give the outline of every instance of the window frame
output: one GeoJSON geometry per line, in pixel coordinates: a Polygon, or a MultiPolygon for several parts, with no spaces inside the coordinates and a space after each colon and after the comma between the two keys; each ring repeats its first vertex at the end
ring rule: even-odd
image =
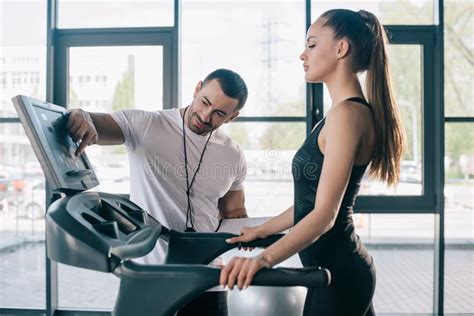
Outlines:
{"type": "Polygon", "coordinates": [[[355,212],[362,213],[388,214],[393,213],[401,214],[422,213],[426,214],[433,213],[437,213],[438,205],[437,197],[440,193],[435,190],[436,163],[435,158],[436,148],[435,139],[426,135],[435,135],[436,125],[435,121],[439,110],[440,101],[436,91],[437,84],[435,79],[439,66],[435,64],[436,56],[436,26],[396,25],[389,25],[385,27],[390,37],[390,44],[395,45],[420,45],[421,49],[422,81],[421,85],[422,89],[422,164],[422,194],[415,196],[405,196],[401,195],[393,196],[366,196],[362,195],[357,198],[355,206],[355,212]]]}

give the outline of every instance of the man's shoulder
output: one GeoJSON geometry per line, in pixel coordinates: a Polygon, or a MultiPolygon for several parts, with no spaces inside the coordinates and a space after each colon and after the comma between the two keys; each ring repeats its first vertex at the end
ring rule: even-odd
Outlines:
{"type": "Polygon", "coordinates": [[[131,109],[125,109],[109,113],[113,116],[120,115],[124,115],[125,117],[132,118],[140,119],[143,118],[156,118],[160,116],[162,116],[161,110],[159,111],[152,111],[140,109],[133,108],[131,109]]]}
{"type": "Polygon", "coordinates": [[[220,129],[219,128],[216,132],[216,142],[225,147],[228,151],[233,153],[235,154],[242,155],[242,150],[238,144],[224,131],[220,129]]]}
{"type": "Polygon", "coordinates": [[[176,117],[179,112],[179,108],[171,108],[169,109],[165,109],[154,111],[154,113],[156,113],[165,117],[176,117]]]}
{"type": "Polygon", "coordinates": [[[153,111],[139,110],[136,111],[142,112],[142,115],[154,121],[159,121],[163,120],[168,121],[176,121],[178,117],[178,109],[172,108],[174,109],[166,109],[153,111]]]}

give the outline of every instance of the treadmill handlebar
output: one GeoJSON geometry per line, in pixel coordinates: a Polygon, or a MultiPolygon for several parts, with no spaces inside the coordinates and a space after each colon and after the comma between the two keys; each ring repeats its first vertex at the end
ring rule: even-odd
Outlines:
{"type": "Polygon", "coordinates": [[[319,267],[309,267],[307,268],[285,268],[263,269],[256,274],[252,283],[252,285],[268,286],[303,286],[308,288],[325,287],[329,286],[331,280],[331,276],[329,270],[319,267]]]}
{"type": "MultiPolygon", "coordinates": [[[[268,247],[280,239],[285,235],[283,234],[274,234],[276,235],[271,235],[265,238],[260,238],[250,242],[244,243],[240,243],[236,244],[238,248],[239,247],[245,247],[260,248],[264,248],[268,247]]],[[[237,236],[232,236],[235,237],[237,236]]]]}
{"type": "Polygon", "coordinates": [[[238,236],[230,233],[213,233],[187,232],[185,233],[172,230],[169,230],[166,237],[169,244],[166,263],[171,264],[208,264],[217,257],[228,250],[239,247],[257,247],[264,248],[269,246],[284,236],[283,234],[273,235],[263,239],[259,239],[246,243],[237,243],[231,244],[226,242],[227,239],[238,236]]]}
{"type": "Polygon", "coordinates": [[[116,256],[122,260],[137,258],[145,255],[152,251],[156,244],[156,243],[160,236],[161,230],[160,228],[150,227],[136,233],[131,239],[130,239],[126,245],[111,248],[111,254],[116,256]]]}
{"type": "MultiPolygon", "coordinates": [[[[138,314],[143,315],[150,315],[172,316],[177,314],[177,310],[205,291],[219,285],[221,269],[204,265],[171,264],[159,265],[145,265],[126,260],[113,272],[122,279],[114,311],[114,316],[126,316],[138,314]],[[151,292],[156,299],[143,300],[150,296],[151,292]],[[145,304],[136,304],[141,301],[145,304]]],[[[325,269],[316,267],[312,268],[293,269],[283,268],[262,269],[255,275],[251,286],[274,286],[278,287],[295,286],[302,286],[310,288],[320,288],[327,287],[331,281],[330,272],[325,269]]]]}
{"type": "MultiPolygon", "coordinates": [[[[222,269],[205,265],[170,264],[160,265],[145,265],[130,261],[126,261],[113,272],[121,277],[140,282],[142,282],[138,280],[159,278],[163,280],[170,280],[170,282],[158,283],[157,287],[166,291],[170,291],[172,286],[182,286],[188,289],[198,285],[202,286],[201,290],[205,290],[219,285],[219,281],[221,270],[222,269]],[[162,284],[166,284],[165,288],[162,284]]],[[[257,272],[254,277],[251,285],[256,286],[302,286],[310,288],[318,288],[330,286],[331,280],[331,275],[328,269],[317,267],[294,268],[264,268],[257,272]]],[[[157,284],[153,281],[152,284],[157,284]]]]}

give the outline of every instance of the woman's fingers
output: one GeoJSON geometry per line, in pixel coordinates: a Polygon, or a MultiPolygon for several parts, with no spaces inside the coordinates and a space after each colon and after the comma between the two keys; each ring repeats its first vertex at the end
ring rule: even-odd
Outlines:
{"type": "Polygon", "coordinates": [[[231,244],[239,242],[247,242],[252,241],[258,238],[255,232],[255,228],[251,227],[244,227],[241,229],[240,236],[235,237],[227,239],[226,242],[231,244]]]}
{"type": "Polygon", "coordinates": [[[241,267],[237,277],[237,287],[241,290],[243,289],[244,285],[244,283],[247,277],[247,273],[251,264],[251,259],[250,261],[247,257],[246,259],[241,260],[241,267]]]}
{"type": "Polygon", "coordinates": [[[255,258],[234,257],[229,263],[229,264],[222,268],[219,282],[224,288],[226,284],[232,291],[235,284],[241,290],[247,288],[251,284],[256,273],[267,265],[259,259],[255,258]]]}
{"type": "Polygon", "coordinates": [[[242,242],[244,238],[244,236],[236,236],[238,237],[234,237],[227,239],[226,240],[227,243],[232,244],[240,242],[242,242]]]}
{"type": "Polygon", "coordinates": [[[255,259],[249,267],[245,278],[245,279],[243,283],[243,287],[244,289],[248,287],[252,282],[255,275],[261,268],[262,267],[259,267],[258,263],[255,259]]]}
{"type": "Polygon", "coordinates": [[[234,285],[236,282],[237,276],[240,271],[241,267],[242,269],[241,262],[243,258],[236,258],[235,256],[236,261],[233,266],[231,270],[229,271],[227,279],[227,286],[232,290],[234,285]]]}
{"type": "Polygon", "coordinates": [[[235,261],[236,257],[232,258],[230,262],[221,269],[220,278],[219,282],[222,287],[226,287],[225,286],[227,283],[229,273],[232,269],[234,264],[235,264],[235,261]]]}

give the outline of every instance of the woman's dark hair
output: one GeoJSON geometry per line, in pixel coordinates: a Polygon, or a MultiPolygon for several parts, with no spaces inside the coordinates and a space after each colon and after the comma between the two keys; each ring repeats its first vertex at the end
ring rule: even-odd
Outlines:
{"type": "Polygon", "coordinates": [[[231,70],[225,69],[217,69],[209,74],[203,81],[203,86],[213,80],[217,80],[221,88],[225,95],[233,99],[238,100],[238,104],[235,111],[239,111],[244,106],[248,96],[248,90],[246,85],[244,81],[239,74],[231,70]]]}
{"type": "Polygon", "coordinates": [[[362,10],[357,12],[343,9],[335,9],[325,12],[322,16],[325,20],[323,25],[329,27],[333,30],[336,39],[346,39],[349,43],[349,50],[353,71],[357,73],[367,71],[366,80],[366,90],[367,98],[373,109],[376,135],[376,143],[369,171],[371,175],[391,185],[396,185],[399,181],[401,161],[405,144],[405,139],[399,111],[393,91],[387,53],[387,36],[383,27],[377,18],[372,13],[362,10]]]}

